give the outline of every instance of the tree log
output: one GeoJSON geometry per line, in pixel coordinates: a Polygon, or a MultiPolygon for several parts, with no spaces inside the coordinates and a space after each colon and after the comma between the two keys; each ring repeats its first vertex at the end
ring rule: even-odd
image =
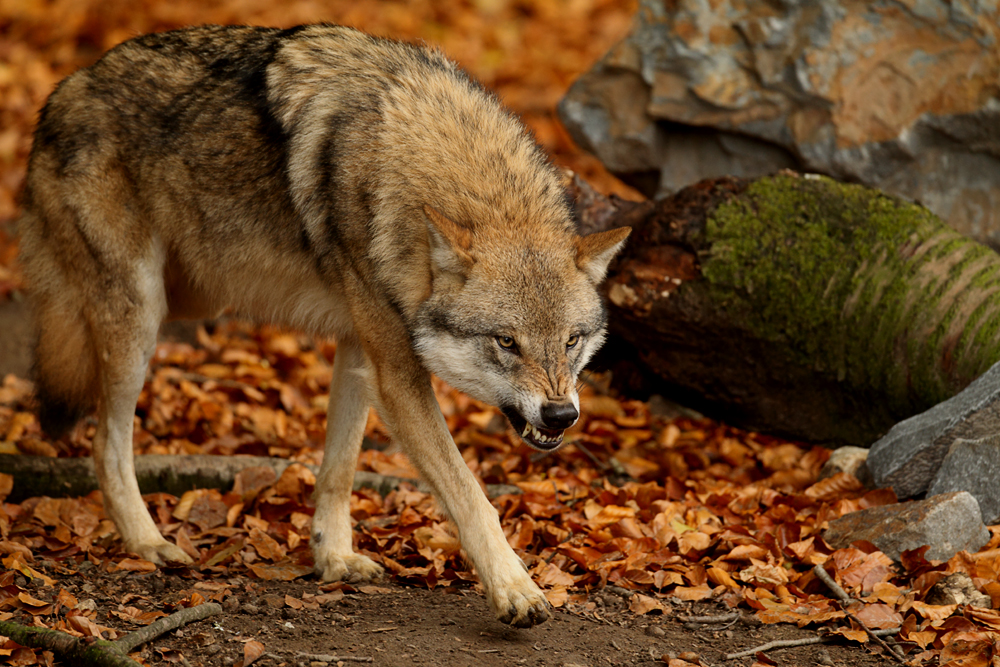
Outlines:
{"type": "Polygon", "coordinates": [[[784,173],[755,181],[732,178],[707,180],[653,204],[602,198],[575,178],[582,229],[589,231],[628,224],[635,228],[627,247],[611,268],[604,289],[609,302],[609,339],[596,362],[613,370],[614,386],[631,395],[658,393],[732,424],[802,440],[868,446],[895,423],[954,395],[1000,358],[1000,255],[952,230],[924,208],[861,186],[842,184],[827,178],[784,173]]]}

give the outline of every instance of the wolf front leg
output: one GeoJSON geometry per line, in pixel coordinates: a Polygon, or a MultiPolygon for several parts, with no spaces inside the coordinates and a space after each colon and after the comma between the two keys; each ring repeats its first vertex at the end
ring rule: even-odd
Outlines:
{"type": "Polygon", "coordinates": [[[371,355],[380,415],[411,461],[434,490],[436,496],[458,528],[462,545],[474,564],[492,610],[500,621],[519,627],[530,627],[549,619],[547,600],[528,574],[525,565],[508,544],[501,528],[498,512],[489,502],[455,445],[433,393],[429,374],[409,347],[398,346],[385,356],[371,355]]]}
{"type": "Polygon", "coordinates": [[[329,401],[326,441],[323,460],[316,487],[316,510],[313,522],[311,542],[317,574],[325,581],[355,578],[370,580],[382,575],[383,569],[368,558],[353,551],[350,500],[356,466],[370,405],[364,355],[359,345],[353,340],[339,340],[334,362],[329,401]]]}

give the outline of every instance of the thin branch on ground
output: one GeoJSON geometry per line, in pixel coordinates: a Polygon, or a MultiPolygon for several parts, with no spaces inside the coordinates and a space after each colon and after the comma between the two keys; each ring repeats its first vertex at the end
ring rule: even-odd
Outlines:
{"type": "MultiPolygon", "coordinates": [[[[752,656],[759,652],[777,649],[804,646],[830,642],[838,635],[829,635],[827,636],[817,636],[791,640],[776,640],[736,653],[726,654],[724,658],[728,660],[752,656]]],[[[898,633],[901,627],[871,631],[875,634],[882,636],[889,636],[898,633]]]]}
{"type": "Polygon", "coordinates": [[[315,654],[296,652],[297,657],[301,657],[320,662],[358,662],[373,662],[373,658],[366,656],[344,656],[321,654],[315,654]]]}
{"type": "Polygon", "coordinates": [[[905,657],[891,647],[853,613],[846,608],[855,601],[826,571],[822,564],[816,564],[813,569],[814,574],[836,595],[841,602],[843,610],[847,617],[856,623],[879,645],[894,659],[901,664],[905,664],[905,657]]]}
{"type": "Polygon", "coordinates": [[[132,633],[126,635],[114,642],[93,637],[76,637],[57,630],[25,626],[11,622],[0,622],[0,633],[22,646],[52,651],[63,662],[84,667],[137,667],[137,663],[126,655],[137,647],[171,630],[221,612],[221,606],[215,603],[207,603],[195,607],[184,609],[132,633]]]}
{"type": "Polygon", "coordinates": [[[741,612],[737,611],[732,613],[712,616],[678,616],[679,620],[686,623],[704,624],[723,623],[734,621],[738,621],[741,617],[741,612]]]}
{"type": "Polygon", "coordinates": [[[813,572],[834,594],[844,605],[850,605],[855,601],[829,574],[821,564],[816,564],[813,569],[813,572]]]}

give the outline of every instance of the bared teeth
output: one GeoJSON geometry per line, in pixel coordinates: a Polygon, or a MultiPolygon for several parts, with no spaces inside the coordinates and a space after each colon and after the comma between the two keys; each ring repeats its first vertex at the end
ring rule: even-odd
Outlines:
{"type": "Polygon", "coordinates": [[[521,436],[526,438],[528,433],[530,433],[534,441],[548,444],[558,442],[563,438],[561,432],[558,436],[552,437],[544,435],[541,431],[529,423],[525,427],[525,428],[521,436]]]}

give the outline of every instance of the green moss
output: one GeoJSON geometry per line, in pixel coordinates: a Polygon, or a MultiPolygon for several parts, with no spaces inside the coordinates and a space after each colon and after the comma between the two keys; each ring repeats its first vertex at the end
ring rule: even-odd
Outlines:
{"type": "MultiPolygon", "coordinates": [[[[706,238],[710,249],[702,258],[702,271],[716,303],[721,303],[761,338],[782,342],[800,362],[817,368],[838,369],[838,379],[887,392],[894,410],[907,411],[916,404],[931,404],[950,395],[952,383],[942,376],[938,361],[949,329],[961,312],[961,299],[941,304],[949,289],[973,263],[991,251],[950,230],[925,208],[865,187],[840,183],[828,178],[782,175],[756,181],[740,196],[717,207],[706,224],[706,238]]],[[[982,326],[975,336],[975,344],[996,334],[996,325],[982,326]]],[[[996,274],[979,271],[972,282],[992,279],[996,274]]],[[[992,307],[1000,311],[1000,303],[994,298],[992,307]]]]}

